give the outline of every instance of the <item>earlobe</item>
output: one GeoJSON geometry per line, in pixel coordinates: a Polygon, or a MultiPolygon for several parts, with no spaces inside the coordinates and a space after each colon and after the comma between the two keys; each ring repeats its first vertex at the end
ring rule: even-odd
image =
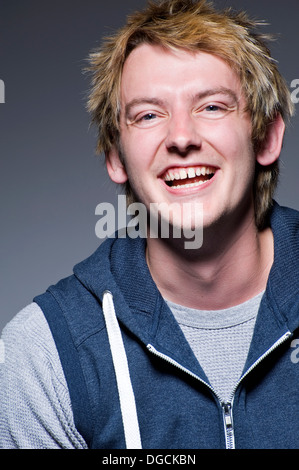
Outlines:
{"type": "Polygon", "coordinates": [[[285,124],[280,114],[278,114],[274,120],[269,124],[265,140],[261,148],[257,153],[256,158],[259,164],[263,166],[267,166],[272,164],[278,159],[281,152],[283,140],[285,129],[285,124]]]}
{"type": "Polygon", "coordinates": [[[107,171],[112,181],[119,184],[124,184],[128,179],[128,178],[124,165],[121,160],[118,149],[114,146],[110,149],[110,151],[105,154],[107,171]]]}

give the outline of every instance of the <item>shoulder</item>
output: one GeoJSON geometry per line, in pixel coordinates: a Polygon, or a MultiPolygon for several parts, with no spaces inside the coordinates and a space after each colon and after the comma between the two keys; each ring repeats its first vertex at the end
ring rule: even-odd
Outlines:
{"type": "Polygon", "coordinates": [[[49,332],[45,318],[41,309],[35,302],[33,302],[24,308],[7,324],[3,330],[2,336],[9,340],[13,338],[18,337],[22,338],[24,334],[34,335],[36,332],[41,333],[46,336],[49,332]]]}
{"type": "Polygon", "coordinates": [[[70,400],[66,382],[54,341],[46,320],[40,307],[33,302],[18,313],[5,327],[2,334],[2,342],[4,350],[4,359],[0,369],[0,404],[2,411],[0,422],[0,447],[7,448],[64,448],[85,447],[84,443],[74,426],[70,400]]]}
{"type": "Polygon", "coordinates": [[[273,209],[271,215],[271,219],[270,223],[275,237],[279,239],[280,238],[283,240],[290,240],[294,244],[298,244],[299,236],[299,211],[295,209],[278,205],[277,203],[274,203],[273,209]]]}
{"type": "Polygon", "coordinates": [[[5,362],[10,361],[22,363],[25,359],[27,362],[30,356],[32,361],[46,360],[56,365],[59,360],[58,354],[47,322],[40,307],[34,302],[21,310],[5,327],[2,334],[2,339],[5,350],[5,362]],[[38,356],[35,355],[38,350],[38,356]]]}

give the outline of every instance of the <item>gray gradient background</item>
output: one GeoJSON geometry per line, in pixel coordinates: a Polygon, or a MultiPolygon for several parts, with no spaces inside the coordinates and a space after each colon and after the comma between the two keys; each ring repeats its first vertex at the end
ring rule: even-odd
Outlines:
{"type": "MultiPolygon", "coordinates": [[[[101,242],[95,235],[95,206],[104,201],[116,202],[116,188],[108,179],[102,160],[95,156],[95,129],[89,129],[89,117],[85,109],[85,98],[90,83],[82,72],[88,52],[100,42],[102,37],[122,25],[126,14],[145,5],[145,0],[28,0],[0,0],[0,77],[5,83],[5,104],[0,104],[0,193],[0,213],[1,233],[0,256],[0,331],[9,320],[36,295],[43,292],[49,285],[70,274],[74,265],[92,253],[101,242]]],[[[267,20],[271,25],[264,30],[281,34],[280,39],[271,48],[289,85],[293,79],[299,78],[298,49],[299,1],[295,0],[276,1],[268,0],[217,0],[215,5],[245,8],[253,16],[267,20]]],[[[295,116],[287,133],[282,156],[282,176],[276,199],[282,204],[299,209],[298,158],[298,143],[299,121],[295,116]]]]}

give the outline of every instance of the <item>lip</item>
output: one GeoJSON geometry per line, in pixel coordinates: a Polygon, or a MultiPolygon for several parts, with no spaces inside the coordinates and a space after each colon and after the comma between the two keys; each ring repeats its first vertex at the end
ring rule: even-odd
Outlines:
{"type": "MultiPolygon", "coordinates": [[[[160,173],[158,177],[161,183],[166,190],[170,193],[174,195],[188,195],[200,192],[211,186],[217,177],[217,175],[219,168],[210,164],[197,164],[193,165],[189,164],[185,166],[170,166],[160,173]],[[199,184],[194,184],[194,186],[190,186],[184,187],[183,183],[180,187],[174,187],[168,185],[163,177],[169,170],[183,170],[189,168],[197,168],[200,167],[213,168],[215,171],[212,177],[208,180],[199,184]]],[[[179,180],[177,182],[179,185],[179,180]]],[[[181,180],[182,182],[185,180],[181,180]]]]}

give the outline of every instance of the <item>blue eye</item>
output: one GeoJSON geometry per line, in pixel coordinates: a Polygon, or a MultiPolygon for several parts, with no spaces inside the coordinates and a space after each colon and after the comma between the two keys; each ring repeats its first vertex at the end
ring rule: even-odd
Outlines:
{"type": "Polygon", "coordinates": [[[141,128],[150,128],[160,123],[161,121],[161,113],[160,113],[149,112],[144,114],[142,113],[138,114],[134,119],[131,124],[141,128]]]}
{"type": "Polygon", "coordinates": [[[153,119],[156,118],[156,115],[152,113],[150,113],[146,115],[141,119],[145,120],[149,120],[148,121],[153,119]]]}
{"type": "Polygon", "coordinates": [[[209,111],[217,111],[219,110],[219,106],[215,105],[211,105],[207,106],[206,110],[209,111]]]}

